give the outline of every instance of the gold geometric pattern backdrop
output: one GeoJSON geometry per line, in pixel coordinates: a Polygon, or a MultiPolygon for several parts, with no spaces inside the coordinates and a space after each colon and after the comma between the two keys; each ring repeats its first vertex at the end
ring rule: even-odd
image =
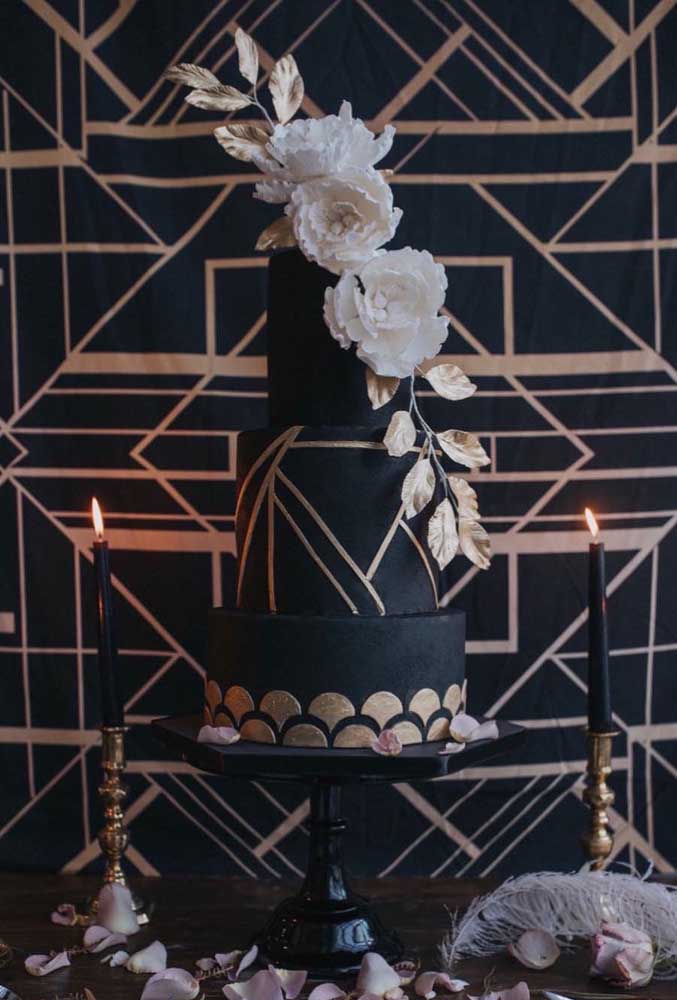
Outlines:
{"type": "MultiPolygon", "coordinates": [[[[490,574],[452,563],[443,599],[469,611],[470,707],[518,720],[531,730],[525,751],[432,785],[391,787],[350,796],[352,867],[362,871],[476,874],[578,865],[584,747],[587,534],[580,516],[586,503],[598,511],[607,547],[613,695],[619,735],[614,756],[616,858],[666,871],[677,859],[671,808],[677,776],[675,409],[677,198],[677,0],[150,0],[4,0],[0,29],[0,762],[3,774],[0,865],[80,871],[97,865],[98,698],[88,504],[95,493],[105,510],[114,563],[121,685],[130,724],[187,709],[200,702],[208,606],[234,601],[234,457],[237,431],[266,424],[265,259],[252,251],[257,234],[271,221],[270,208],[251,199],[254,173],[224,155],[210,135],[215,123],[161,77],[176,62],[196,62],[235,82],[234,32],[239,24],[254,35],[266,74],[285,51],[293,51],[306,81],[305,115],[335,112],[344,97],[375,130],[392,121],[398,133],[388,160],[396,203],[406,211],[393,246],[429,247],[448,270],[450,333],[445,348],[480,387],[463,408],[463,425],[480,434],[492,464],[474,476],[496,557],[490,574]]],[[[219,782],[168,758],[140,725],[130,740],[130,864],[145,873],[187,870],[276,875],[298,873],[307,839],[307,800],[297,787],[219,782]]],[[[447,403],[424,397],[432,424],[448,426],[447,403]]]]}

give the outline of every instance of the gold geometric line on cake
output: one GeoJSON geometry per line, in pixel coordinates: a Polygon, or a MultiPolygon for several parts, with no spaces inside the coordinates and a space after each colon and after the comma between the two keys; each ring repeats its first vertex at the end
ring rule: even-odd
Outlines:
{"type": "Polygon", "coordinates": [[[279,467],[275,474],[306,510],[332,545],[371,595],[381,615],[385,615],[386,609],[376,589],[368,579],[349,553],[334,534],[318,512],[302,493],[288,478],[279,467]]]}
{"type": "Polygon", "coordinates": [[[281,446],[272,461],[265,475],[257,493],[250,516],[245,537],[239,557],[239,567],[237,587],[237,603],[240,607],[242,589],[249,551],[258,516],[265,492],[275,474],[277,467],[284,456],[289,445],[302,429],[302,426],[293,426],[288,432],[281,446]]]}
{"type": "Polygon", "coordinates": [[[310,556],[340,595],[352,613],[356,615],[359,613],[358,609],[344,589],[321,558],[296,522],[276,494],[275,496],[275,504],[286,519],[294,532],[310,556]]]}
{"type": "Polygon", "coordinates": [[[247,472],[239,488],[235,509],[234,518],[237,519],[242,502],[247,489],[253,477],[261,466],[273,452],[287,440],[292,432],[296,428],[289,428],[271,442],[257,458],[247,472]]]}
{"type": "Polygon", "coordinates": [[[270,612],[276,612],[277,608],[275,590],[275,568],[274,564],[275,550],[275,501],[276,497],[274,488],[275,482],[274,474],[267,488],[267,576],[268,604],[270,612]]]}
{"type": "Polygon", "coordinates": [[[436,578],[433,573],[428,559],[421,543],[405,520],[400,520],[399,526],[405,533],[415,547],[419,555],[431,582],[436,608],[439,608],[439,597],[436,578]]]}

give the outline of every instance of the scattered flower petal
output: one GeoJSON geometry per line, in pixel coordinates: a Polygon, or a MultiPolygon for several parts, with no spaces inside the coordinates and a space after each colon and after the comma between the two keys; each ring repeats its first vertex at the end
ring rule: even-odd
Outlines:
{"type": "Polygon", "coordinates": [[[397,971],[379,954],[372,952],[368,952],[363,957],[357,979],[356,988],[359,994],[371,994],[384,997],[391,994],[392,990],[401,989],[401,980],[397,971]]]}
{"type": "Polygon", "coordinates": [[[108,883],[101,888],[97,903],[97,919],[99,924],[111,932],[127,935],[136,933],[139,928],[138,920],[134,911],[131,894],[128,888],[117,883],[108,883]]]}
{"type": "Polygon", "coordinates": [[[533,969],[546,969],[553,965],[560,956],[560,950],[555,939],[551,933],[542,929],[533,929],[524,932],[517,941],[508,945],[508,952],[525,967],[533,969]]]}
{"type": "Polygon", "coordinates": [[[83,944],[87,951],[94,954],[99,953],[117,945],[123,944],[127,944],[127,938],[124,934],[118,933],[111,933],[106,927],[98,925],[91,925],[85,932],[83,939],[83,944]]]}
{"type": "Polygon", "coordinates": [[[627,988],[647,985],[652,978],[655,958],[654,946],[650,937],[643,931],[621,923],[603,923],[592,939],[592,965],[590,971],[590,975],[602,978],[616,986],[627,988]]]}
{"type": "Polygon", "coordinates": [[[463,980],[450,978],[445,972],[425,972],[417,977],[414,988],[417,996],[423,997],[427,1000],[433,1000],[440,992],[452,994],[462,992],[469,984],[463,980]]]}
{"type": "MultiPolygon", "coordinates": [[[[239,977],[243,971],[252,965],[256,960],[258,956],[258,945],[254,945],[242,955],[242,952],[236,953],[230,953],[233,955],[241,956],[237,969],[237,976],[239,977]]],[[[222,956],[216,955],[217,959],[229,956],[222,956]]],[[[234,962],[238,960],[235,957],[234,962]]]]}
{"type": "Polygon", "coordinates": [[[166,948],[159,940],[155,940],[145,948],[133,954],[128,961],[126,967],[130,972],[142,974],[157,973],[164,971],[167,965],[167,952],[166,948]]]}
{"type": "Polygon", "coordinates": [[[207,972],[211,971],[221,966],[217,958],[201,958],[196,961],[196,966],[200,971],[207,972]]]}
{"type": "Polygon", "coordinates": [[[150,977],[147,982],[141,995],[141,1000],[194,1000],[200,992],[200,986],[197,980],[187,971],[177,968],[168,968],[150,977]]]}
{"type": "Polygon", "coordinates": [[[223,992],[227,1000],[285,1000],[280,981],[274,970],[265,969],[260,971],[247,981],[229,984],[223,987],[223,992]]]}
{"type": "Polygon", "coordinates": [[[346,996],[343,990],[333,983],[323,983],[315,987],[308,996],[308,1000],[337,1000],[346,996]]]}
{"type": "Polygon", "coordinates": [[[450,734],[453,740],[462,743],[474,742],[480,740],[491,740],[499,738],[498,727],[495,720],[487,720],[480,724],[478,720],[464,712],[459,712],[450,722],[450,734]]]}
{"type": "Polygon", "coordinates": [[[77,912],[75,906],[70,903],[61,903],[51,915],[51,921],[55,924],[65,926],[73,926],[77,924],[77,912]]]}
{"type": "Polygon", "coordinates": [[[31,955],[26,958],[24,964],[26,970],[30,975],[37,976],[44,976],[71,964],[67,953],[65,951],[52,955],[31,955]]]}
{"type": "Polygon", "coordinates": [[[403,748],[400,738],[394,730],[390,729],[383,729],[378,737],[372,740],[371,745],[371,749],[378,754],[386,756],[396,756],[400,754],[403,748]]]}
{"type": "Polygon", "coordinates": [[[111,968],[119,966],[125,965],[130,957],[128,952],[124,950],[119,950],[105,956],[100,960],[102,964],[108,964],[111,968]]]}
{"type": "Polygon", "coordinates": [[[304,986],[308,976],[307,971],[275,969],[273,966],[269,966],[269,971],[278,977],[282,990],[287,1000],[296,1000],[304,986]]]}
{"type": "Polygon", "coordinates": [[[240,741],[240,734],[238,730],[232,727],[215,727],[206,725],[201,727],[198,734],[198,742],[222,745],[230,745],[240,741]]]}
{"type": "Polygon", "coordinates": [[[465,748],[465,743],[461,742],[447,742],[443,748],[438,751],[438,755],[450,755],[462,752],[465,748]]]}

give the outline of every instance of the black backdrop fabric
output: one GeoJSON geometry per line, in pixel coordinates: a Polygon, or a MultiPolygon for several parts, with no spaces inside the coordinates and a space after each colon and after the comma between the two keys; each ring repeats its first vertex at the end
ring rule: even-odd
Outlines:
{"type": "MultiPolygon", "coordinates": [[[[395,200],[405,213],[393,246],[428,247],[448,269],[451,327],[444,354],[457,360],[480,388],[456,413],[459,424],[480,434],[493,464],[474,477],[496,555],[490,573],[480,574],[458,558],[446,579],[446,600],[468,611],[471,706],[529,726],[526,749],[438,784],[352,791],[347,801],[352,869],[375,874],[496,874],[579,865],[584,754],[587,533],[581,515],[586,504],[598,511],[608,551],[613,698],[618,729],[614,758],[616,861],[669,870],[677,859],[674,806],[677,769],[675,417],[677,289],[677,9],[671,0],[3,0],[0,62],[0,315],[0,864],[6,868],[85,870],[98,867],[98,696],[88,506],[93,493],[102,502],[113,552],[122,691],[130,724],[129,868],[147,873],[218,872],[263,876],[299,873],[307,843],[305,792],[293,786],[221,782],[168,758],[141,724],[200,704],[208,606],[234,600],[234,453],[237,431],[265,423],[265,258],[253,251],[256,235],[275,218],[274,209],[252,199],[252,166],[227,159],[211,136],[215,116],[189,108],[162,73],[177,60],[204,64],[230,83],[238,82],[233,36],[238,23],[256,37],[266,74],[284,51],[293,51],[307,84],[302,115],[334,113],[343,97],[375,129],[392,120],[398,133],[388,160],[395,200]]],[[[448,419],[432,400],[424,400],[436,425],[448,419]]]]}

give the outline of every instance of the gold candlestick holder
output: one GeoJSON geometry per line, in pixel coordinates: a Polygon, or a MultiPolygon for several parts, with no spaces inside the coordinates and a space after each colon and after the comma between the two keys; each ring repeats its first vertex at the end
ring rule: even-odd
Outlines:
{"type": "Polygon", "coordinates": [[[612,743],[614,736],[618,735],[618,731],[592,732],[588,730],[587,735],[588,761],[587,765],[586,784],[583,794],[583,799],[590,809],[590,816],[588,828],[582,838],[583,847],[594,871],[602,869],[613,848],[613,836],[610,830],[608,811],[615,799],[614,793],[606,782],[612,771],[611,761],[612,743]]]}
{"type": "MultiPolygon", "coordinates": [[[[104,884],[115,883],[128,887],[122,862],[130,839],[124,822],[123,806],[129,791],[121,779],[126,767],[125,744],[126,726],[102,726],[101,728],[102,738],[102,768],[104,775],[103,780],[98,790],[104,807],[104,825],[98,838],[105,861],[105,866],[103,879],[104,884]]],[[[148,924],[149,919],[145,904],[137,895],[132,892],[132,903],[140,925],[148,924]]],[[[90,912],[95,916],[98,894],[90,905],[90,912]]]]}

